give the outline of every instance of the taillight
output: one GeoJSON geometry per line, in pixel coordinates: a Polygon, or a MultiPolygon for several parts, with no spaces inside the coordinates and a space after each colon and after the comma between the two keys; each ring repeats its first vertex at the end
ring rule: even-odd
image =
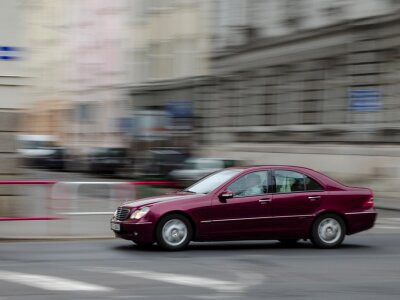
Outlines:
{"type": "Polygon", "coordinates": [[[367,201],[364,203],[363,207],[365,208],[369,208],[374,207],[374,196],[375,195],[371,194],[367,201]]]}

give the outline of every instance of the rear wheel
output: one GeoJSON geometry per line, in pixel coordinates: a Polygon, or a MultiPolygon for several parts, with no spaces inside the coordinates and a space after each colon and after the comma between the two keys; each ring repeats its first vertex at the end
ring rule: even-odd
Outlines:
{"type": "Polygon", "coordinates": [[[179,214],[171,214],[164,217],[160,222],[157,227],[156,232],[156,239],[159,246],[165,250],[176,251],[184,249],[189,243],[192,238],[193,230],[191,224],[187,218],[179,214]]]}
{"type": "Polygon", "coordinates": [[[316,246],[320,248],[335,248],[339,246],[343,241],[345,237],[346,227],[344,222],[342,218],[335,214],[325,214],[318,217],[315,221],[312,228],[311,239],[312,243],[316,246]]]}

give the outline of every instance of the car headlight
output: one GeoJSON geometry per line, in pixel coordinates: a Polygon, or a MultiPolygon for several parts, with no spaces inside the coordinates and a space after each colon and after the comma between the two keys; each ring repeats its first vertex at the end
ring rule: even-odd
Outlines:
{"type": "Polygon", "coordinates": [[[150,208],[148,207],[143,207],[135,211],[131,214],[130,219],[136,219],[136,220],[140,219],[146,215],[150,210],[150,208]]]}
{"type": "Polygon", "coordinates": [[[118,216],[117,215],[118,210],[117,208],[113,214],[114,217],[118,216]]]}

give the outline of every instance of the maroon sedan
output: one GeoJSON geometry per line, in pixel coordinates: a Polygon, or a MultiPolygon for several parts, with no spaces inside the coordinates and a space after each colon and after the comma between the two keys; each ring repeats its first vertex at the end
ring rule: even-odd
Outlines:
{"type": "Polygon", "coordinates": [[[374,207],[372,190],[365,188],[348,187],[322,174],[308,168],[289,166],[255,166],[257,167],[230,168],[211,174],[184,190],[173,194],[148,198],[126,203],[118,208],[111,221],[111,228],[118,237],[132,241],[139,245],[148,245],[156,242],[163,248],[169,250],[179,250],[185,248],[190,241],[211,241],[277,239],[285,244],[292,244],[301,239],[310,239],[314,245],[323,248],[335,248],[343,242],[345,236],[369,229],[374,225],[377,214],[374,207]]]}

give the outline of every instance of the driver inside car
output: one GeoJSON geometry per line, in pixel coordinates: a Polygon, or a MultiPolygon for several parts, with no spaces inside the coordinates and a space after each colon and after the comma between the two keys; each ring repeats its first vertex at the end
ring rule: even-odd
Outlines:
{"type": "Polygon", "coordinates": [[[256,174],[250,174],[246,176],[245,185],[243,189],[239,192],[235,193],[236,196],[249,196],[262,194],[263,192],[260,176],[256,174]]]}

